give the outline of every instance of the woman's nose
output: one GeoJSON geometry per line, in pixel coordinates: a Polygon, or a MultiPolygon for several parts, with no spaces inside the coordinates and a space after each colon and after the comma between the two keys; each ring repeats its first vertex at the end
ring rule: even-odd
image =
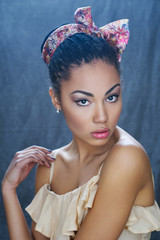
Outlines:
{"type": "Polygon", "coordinates": [[[94,123],[103,123],[107,122],[107,112],[105,107],[104,104],[102,104],[97,106],[96,107],[94,111],[93,120],[94,123]]]}

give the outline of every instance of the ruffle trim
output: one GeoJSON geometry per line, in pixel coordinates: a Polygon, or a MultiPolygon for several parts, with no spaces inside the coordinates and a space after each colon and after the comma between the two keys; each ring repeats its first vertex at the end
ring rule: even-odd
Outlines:
{"type": "MultiPolygon", "coordinates": [[[[76,189],[63,195],[59,195],[49,190],[49,184],[44,185],[39,191],[34,198],[31,203],[26,209],[36,224],[35,230],[39,231],[44,235],[49,238],[58,236],[60,234],[67,236],[75,236],[75,232],[78,231],[80,225],[87,213],[88,209],[92,207],[96,192],[98,187],[97,183],[99,179],[98,174],[90,179],[87,183],[76,189]],[[65,219],[62,223],[61,219],[65,219]]],[[[155,202],[153,206],[147,207],[137,206],[133,206],[129,218],[127,222],[126,227],[129,231],[135,234],[139,234],[148,233],[154,231],[160,231],[160,210],[158,204],[155,202]]]]}
{"type": "Polygon", "coordinates": [[[138,233],[142,233],[140,234],[151,232],[157,230],[155,231],[160,231],[160,210],[158,205],[156,201],[155,202],[153,206],[146,207],[138,206],[133,206],[129,218],[127,222],[126,227],[130,232],[137,234],[138,233]]]}
{"type": "Polygon", "coordinates": [[[31,203],[26,209],[29,214],[35,223],[36,223],[35,230],[40,232],[47,237],[51,238],[52,237],[56,238],[60,234],[68,236],[75,236],[75,231],[78,231],[80,225],[87,213],[88,209],[92,207],[96,192],[98,187],[97,183],[99,179],[99,175],[95,175],[97,176],[92,177],[88,182],[72,191],[62,195],[59,195],[49,190],[49,184],[45,184],[38,192],[34,198],[31,203]],[[62,223],[61,219],[65,219],[62,223]]]}

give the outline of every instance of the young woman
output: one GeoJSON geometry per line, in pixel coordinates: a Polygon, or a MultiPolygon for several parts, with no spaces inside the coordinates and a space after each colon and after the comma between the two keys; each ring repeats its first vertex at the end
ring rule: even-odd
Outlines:
{"type": "Polygon", "coordinates": [[[160,211],[154,196],[154,189],[150,164],[147,154],[141,145],[127,133],[117,126],[122,107],[121,83],[120,78],[120,55],[124,49],[129,37],[126,19],[108,25],[98,30],[91,19],[90,7],[77,9],[75,16],[77,23],[62,26],[48,35],[42,47],[42,56],[48,66],[52,85],[49,91],[53,104],[57,111],[62,111],[66,121],[73,134],[73,140],[67,146],[51,151],[41,147],[33,146],[17,153],[11,163],[3,179],[2,190],[10,237],[11,240],[21,239],[26,240],[45,240],[49,239],[56,240],[68,239],[83,240],[129,240],[150,239],[150,233],[155,230],[160,230],[160,211]],[[31,232],[27,225],[17,197],[16,188],[25,178],[38,162],[35,186],[36,195],[32,202],[26,209],[33,219],[31,232]]]}

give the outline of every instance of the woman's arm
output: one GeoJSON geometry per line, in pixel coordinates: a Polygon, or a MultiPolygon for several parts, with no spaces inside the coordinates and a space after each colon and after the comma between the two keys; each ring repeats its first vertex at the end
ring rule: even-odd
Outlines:
{"type": "Polygon", "coordinates": [[[19,202],[17,197],[16,190],[17,189],[8,189],[4,188],[6,189],[2,189],[3,198],[6,215],[8,228],[9,234],[11,240],[23,239],[26,240],[33,240],[30,231],[28,227],[25,219],[19,202]]]}
{"type": "Polygon", "coordinates": [[[149,179],[151,179],[151,171],[149,161],[145,153],[138,147],[129,146],[127,147],[118,147],[108,155],[107,159],[104,165],[99,183],[99,187],[95,199],[94,204],[92,209],[90,209],[75,238],[75,240],[117,240],[124,228],[130,214],[133,205],[138,194],[145,186],[149,179]]]}
{"type": "MultiPolygon", "coordinates": [[[[50,179],[49,180],[50,173],[50,169],[46,168],[45,166],[39,165],[38,166],[36,171],[35,184],[35,194],[37,193],[44,184],[49,183],[50,179]]],[[[31,229],[32,235],[34,238],[34,239],[41,240],[48,240],[50,239],[46,237],[39,232],[35,230],[36,223],[33,221],[32,220],[32,225],[31,229]]]]}
{"type": "Polygon", "coordinates": [[[21,207],[17,196],[16,189],[21,182],[25,179],[31,170],[37,163],[41,165],[46,165],[44,166],[50,167],[50,162],[54,161],[53,160],[48,154],[52,152],[46,149],[41,147],[34,146],[21,151],[16,153],[16,154],[8,168],[2,182],[2,193],[7,221],[9,234],[11,240],[23,239],[24,240],[31,240],[36,239],[40,240],[44,240],[48,239],[44,237],[40,238],[34,238],[31,233],[30,229],[28,227],[21,207]]]}

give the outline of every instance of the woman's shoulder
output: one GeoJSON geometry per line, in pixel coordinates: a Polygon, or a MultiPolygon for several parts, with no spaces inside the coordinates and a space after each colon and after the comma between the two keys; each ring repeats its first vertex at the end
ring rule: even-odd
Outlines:
{"type": "Polygon", "coordinates": [[[68,155],[70,155],[68,153],[70,148],[70,144],[66,144],[68,145],[65,145],[59,148],[53,150],[51,154],[51,156],[55,158],[56,159],[64,160],[65,159],[67,161],[69,157],[68,155]]]}
{"type": "Polygon", "coordinates": [[[117,140],[118,138],[116,145],[121,146],[134,146],[143,150],[144,151],[145,151],[142,145],[132,136],[127,132],[121,128],[117,126],[116,128],[117,134],[117,140]]]}
{"type": "Polygon", "coordinates": [[[152,174],[150,162],[147,154],[141,144],[137,141],[129,134],[123,130],[117,127],[117,130],[119,135],[119,139],[112,149],[110,151],[108,155],[106,160],[105,160],[101,175],[102,182],[104,183],[103,188],[115,188],[118,192],[117,185],[119,189],[122,185],[128,195],[130,191],[137,193],[135,201],[136,204],[141,205],[148,206],[152,203],[154,198],[153,187],[152,174]]]}
{"type": "Polygon", "coordinates": [[[127,172],[136,176],[138,175],[136,174],[142,175],[140,176],[145,175],[146,171],[150,172],[151,168],[149,159],[147,154],[145,150],[141,144],[134,138],[128,133],[122,129],[118,127],[117,127],[116,131],[117,129],[118,140],[114,146],[110,151],[108,155],[104,165],[106,165],[106,170],[111,169],[117,171],[117,169],[121,170],[123,174],[123,171],[127,172]]]}
{"type": "Polygon", "coordinates": [[[63,162],[64,156],[66,153],[67,146],[65,146],[52,150],[52,152],[50,154],[51,157],[55,158],[55,160],[50,167],[47,167],[43,165],[37,165],[36,173],[35,184],[35,192],[38,192],[41,187],[46,184],[48,184],[50,183],[50,179],[51,171],[53,171],[53,167],[54,167],[54,169],[57,164],[61,166],[62,162],[63,162]]]}
{"type": "Polygon", "coordinates": [[[116,143],[112,149],[111,152],[116,154],[120,154],[121,153],[126,155],[124,156],[129,156],[129,158],[133,157],[134,158],[138,156],[141,158],[142,157],[148,158],[148,156],[143,146],[132,136],[127,132],[121,128],[119,127],[116,128],[117,134],[117,139],[118,139],[116,143]]]}

